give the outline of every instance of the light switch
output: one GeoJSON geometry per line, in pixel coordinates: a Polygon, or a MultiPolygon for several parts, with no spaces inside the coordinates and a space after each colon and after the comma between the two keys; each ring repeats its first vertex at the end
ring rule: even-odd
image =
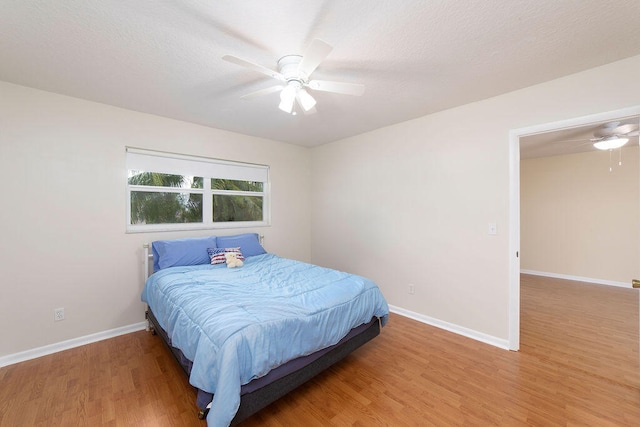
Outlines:
{"type": "Polygon", "coordinates": [[[489,223],[488,228],[488,234],[491,235],[497,235],[497,224],[495,223],[489,223]]]}

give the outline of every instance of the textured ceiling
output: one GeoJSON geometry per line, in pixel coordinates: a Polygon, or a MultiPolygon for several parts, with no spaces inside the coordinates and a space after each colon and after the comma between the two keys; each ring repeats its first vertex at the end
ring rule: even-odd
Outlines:
{"type": "Polygon", "coordinates": [[[318,145],[560,77],[631,56],[640,54],[640,0],[550,0],[404,1],[398,0],[302,1],[262,0],[224,1],[2,0],[0,18],[0,80],[130,109],[242,133],[307,146],[318,145]],[[302,53],[313,38],[321,38],[335,48],[312,76],[317,79],[364,83],[367,92],[360,97],[312,91],[317,101],[317,114],[292,116],[279,110],[277,92],[253,100],[240,100],[241,95],[274,85],[268,77],[220,59],[228,53],[275,69],[277,60],[284,55],[302,53]]]}

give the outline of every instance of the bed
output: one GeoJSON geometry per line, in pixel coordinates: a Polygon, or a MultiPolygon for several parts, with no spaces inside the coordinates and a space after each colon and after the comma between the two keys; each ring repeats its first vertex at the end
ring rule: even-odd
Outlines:
{"type": "Polygon", "coordinates": [[[238,423],[308,380],[379,334],[388,318],[388,306],[377,285],[363,277],[284,258],[265,252],[255,232],[240,235],[158,241],[152,244],[154,272],[146,280],[141,299],[148,305],[147,317],[153,330],[164,340],[186,372],[192,385],[198,390],[197,405],[210,426],[226,426],[238,423]],[[237,253],[244,264],[238,268],[228,268],[219,255],[230,251],[237,253]]]}

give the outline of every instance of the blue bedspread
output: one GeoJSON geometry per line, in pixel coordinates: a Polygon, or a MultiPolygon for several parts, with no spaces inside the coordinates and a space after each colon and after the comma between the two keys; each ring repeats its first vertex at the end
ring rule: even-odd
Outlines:
{"type": "Polygon", "coordinates": [[[198,388],[215,394],[207,420],[209,426],[228,426],[240,405],[240,386],[264,375],[272,369],[294,358],[309,354],[336,343],[354,327],[367,322],[374,316],[381,317],[383,326],[388,317],[388,306],[377,286],[366,278],[313,265],[282,258],[271,253],[247,258],[243,267],[230,269],[223,264],[216,266],[204,265],[168,268],[157,272],[148,279],[141,298],[150,306],[160,325],[168,334],[174,346],[179,348],[193,363],[190,379],[191,384],[198,388]]]}

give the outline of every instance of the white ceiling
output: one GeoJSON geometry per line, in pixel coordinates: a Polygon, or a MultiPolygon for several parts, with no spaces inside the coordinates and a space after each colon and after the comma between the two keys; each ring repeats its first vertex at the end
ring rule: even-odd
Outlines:
{"type": "Polygon", "coordinates": [[[441,0],[352,0],[348,1],[298,0],[189,1],[183,0],[67,0],[61,1],[1,0],[0,27],[0,80],[139,111],[242,133],[307,146],[314,146],[528,86],[632,56],[640,54],[640,0],[483,0],[471,1],[441,0]],[[221,60],[222,55],[231,54],[275,69],[278,58],[288,54],[300,54],[313,38],[321,38],[335,48],[312,76],[317,79],[364,83],[367,92],[360,97],[312,91],[318,102],[316,115],[289,115],[277,109],[278,93],[251,100],[240,100],[241,95],[275,84],[269,77],[221,60]]]}

